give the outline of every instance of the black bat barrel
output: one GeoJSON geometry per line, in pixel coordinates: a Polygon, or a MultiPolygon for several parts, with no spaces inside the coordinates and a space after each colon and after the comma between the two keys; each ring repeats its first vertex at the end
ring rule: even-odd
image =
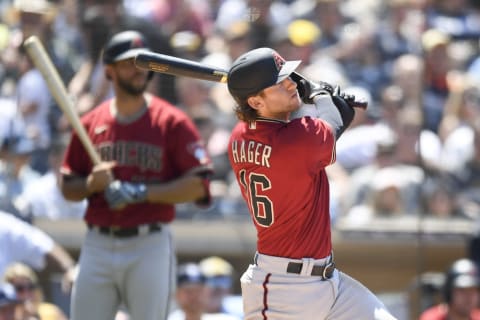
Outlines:
{"type": "Polygon", "coordinates": [[[228,72],[225,70],[190,60],[152,52],[143,52],[137,54],[135,58],[135,65],[139,68],[156,72],[168,74],[176,76],[184,76],[203,80],[226,83],[228,72]]]}

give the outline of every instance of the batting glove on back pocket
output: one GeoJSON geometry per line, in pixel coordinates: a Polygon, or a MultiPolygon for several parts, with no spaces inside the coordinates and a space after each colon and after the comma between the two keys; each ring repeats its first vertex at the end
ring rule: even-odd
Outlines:
{"type": "Polygon", "coordinates": [[[137,184],[128,182],[124,182],[118,180],[112,181],[104,192],[105,198],[110,208],[114,210],[118,210],[122,209],[128,205],[131,204],[143,202],[146,200],[147,194],[147,189],[145,184],[137,184]]]}

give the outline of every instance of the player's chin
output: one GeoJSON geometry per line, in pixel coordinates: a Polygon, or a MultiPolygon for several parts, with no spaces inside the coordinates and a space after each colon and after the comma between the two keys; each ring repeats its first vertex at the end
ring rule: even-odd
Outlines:
{"type": "Polygon", "coordinates": [[[301,106],[302,102],[298,94],[299,93],[296,93],[291,96],[292,105],[293,103],[298,109],[301,106]]]}
{"type": "Polygon", "coordinates": [[[138,84],[147,83],[148,83],[149,79],[149,77],[147,73],[143,73],[143,72],[141,73],[137,73],[132,77],[132,81],[138,84]]]}
{"type": "Polygon", "coordinates": [[[144,90],[148,85],[148,81],[149,83],[148,77],[143,77],[143,76],[141,77],[137,77],[133,79],[132,80],[132,84],[135,88],[139,89],[139,90],[143,88],[144,90]]]}
{"type": "Polygon", "coordinates": [[[148,85],[148,82],[143,82],[141,83],[132,83],[127,86],[124,86],[124,90],[128,92],[133,95],[142,95],[145,91],[148,85]]]}

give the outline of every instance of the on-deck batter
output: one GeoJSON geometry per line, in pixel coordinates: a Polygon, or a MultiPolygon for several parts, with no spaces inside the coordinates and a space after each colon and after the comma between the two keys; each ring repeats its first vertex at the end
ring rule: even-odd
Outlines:
{"type": "Polygon", "coordinates": [[[395,319],[373,293],[357,281],[336,269],[333,261],[329,207],[329,182],[324,168],[335,161],[335,143],[354,118],[354,111],[343,94],[337,88],[330,93],[293,72],[301,61],[286,61],[275,51],[269,48],[257,48],[242,55],[233,63],[228,76],[228,89],[237,102],[236,113],[240,121],[233,130],[229,144],[229,158],[257,231],[257,252],[254,261],[243,274],[241,281],[245,320],[267,319],[318,320],[327,319],[346,320],[395,319]],[[301,106],[300,92],[302,101],[316,105],[318,117],[305,116],[291,120],[289,116],[301,106]]]}
{"type": "Polygon", "coordinates": [[[175,279],[175,259],[169,225],[174,218],[174,204],[179,202],[194,201],[207,204],[209,200],[208,175],[211,171],[211,161],[204,148],[198,131],[191,120],[181,111],[158,97],[145,93],[151,74],[136,68],[133,61],[137,52],[147,49],[144,37],[136,31],[124,31],[113,36],[104,48],[103,59],[106,77],[112,81],[116,97],[99,105],[82,117],[82,121],[103,162],[93,167],[78,137],[74,134],[67,149],[62,169],[62,191],[66,198],[72,200],[88,199],[88,206],[85,217],[89,230],[81,249],[78,275],[72,293],[71,320],[102,319],[113,319],[121,303],[125,306],[132,319],[151,320],[166,319],[175,279]]]}

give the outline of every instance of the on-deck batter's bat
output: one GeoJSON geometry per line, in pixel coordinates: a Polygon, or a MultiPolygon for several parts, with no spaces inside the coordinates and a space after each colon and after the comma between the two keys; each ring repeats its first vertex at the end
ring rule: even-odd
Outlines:
{"type": "Polygon", "coordinates": [[[67,93],[65,86],[40,40],[35,36],[31,36],[26,39],[23,45],[38,71],[39,70],[46,81],[49,89],[51,93],[67,118],[70,124],[75,131],[87,152],[94,165],[99,164],[101,160],[85,130],[76,111],[72,101],[67,93]]]}
{"type": "MultiPolygon", "coordinates": [[[[141,52],[136,55],[135,60],[135,65],[141,69],[178,76],[185,76],[197,79],[217,82],[226,83],[228,76],[228,71],[220,68],[211,66],[190,60],[153,52],[141,52]]],[[[367,102],[354,99],[352,107],[367,109],[367,102]]],[[[304,77],[297,73],[300,77],[304,78],[304,77]]]]}
{"type": "Polygon", "coordinates": [[[162,73],[178,76],[185,76],[198,79],[210,81],[226,83],[227,81],[228,71],[201,63],[190,60],[152,52],[141,52],[136,55],[135,60],[136,66],[142,69],[162,73]]]}

